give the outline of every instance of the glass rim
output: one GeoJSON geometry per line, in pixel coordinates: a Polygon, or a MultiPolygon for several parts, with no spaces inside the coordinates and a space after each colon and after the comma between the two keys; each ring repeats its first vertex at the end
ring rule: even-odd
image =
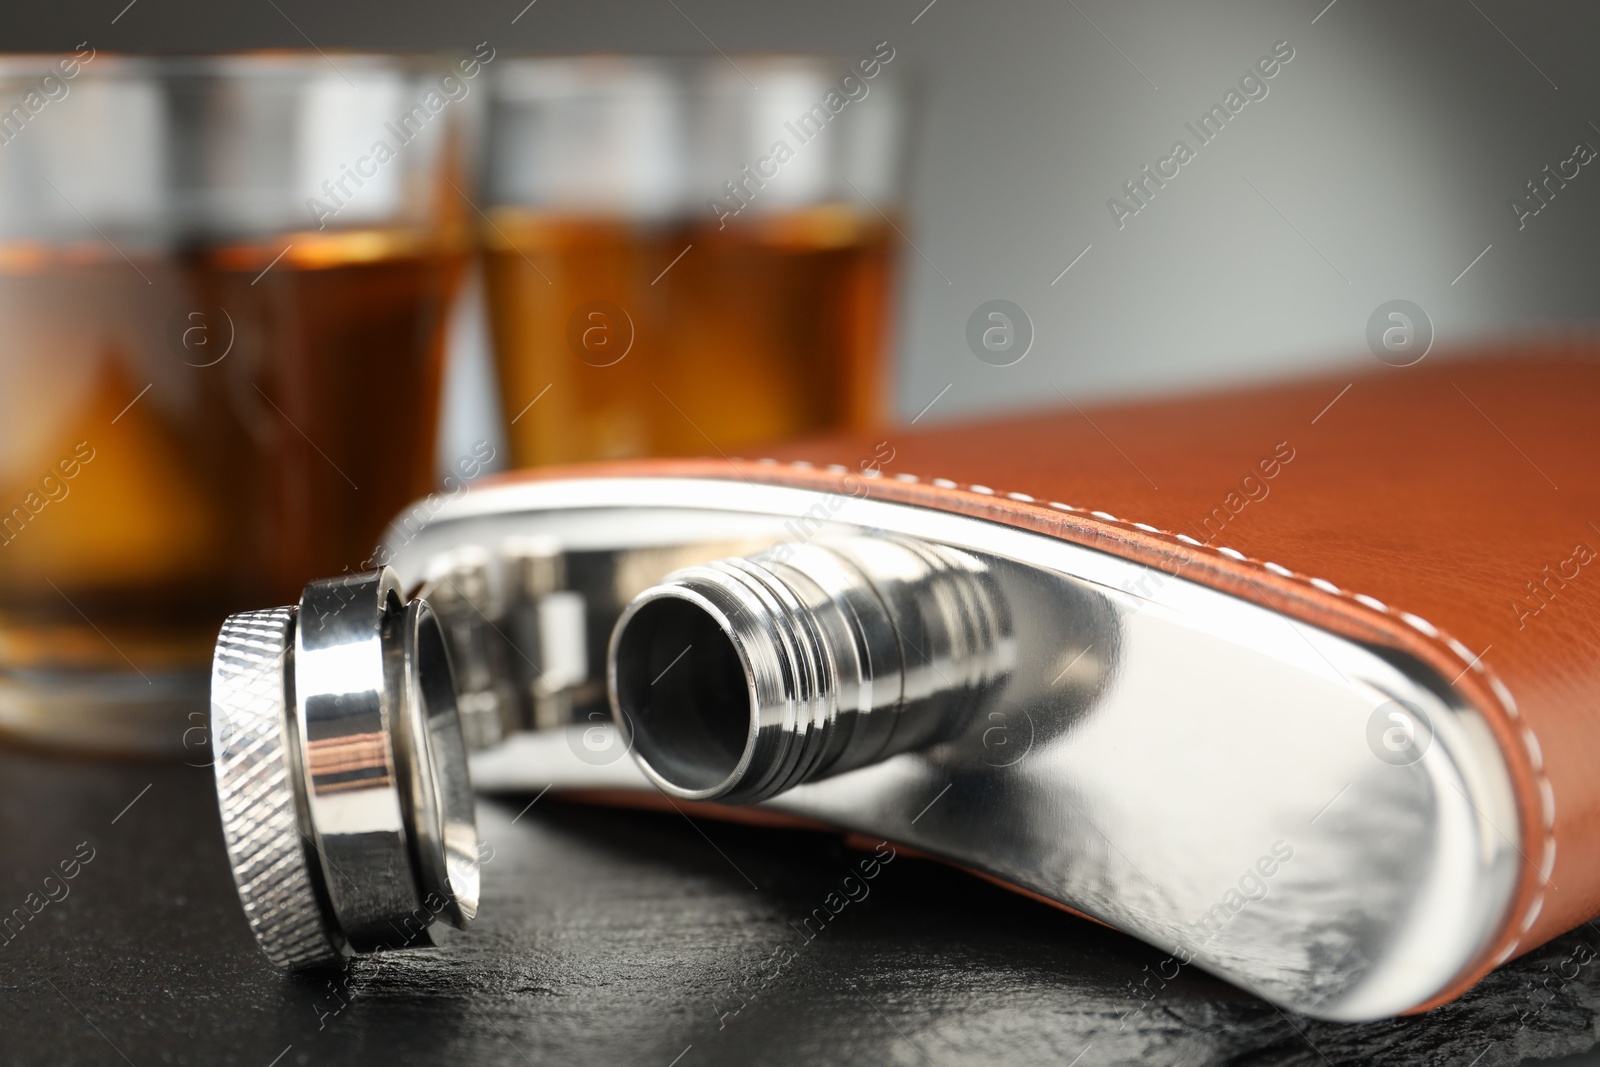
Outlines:
{"type": "Polygon", "coordinates": [[[309,72],[319,67],[333,73],[342,73],[334,61],[344,62],[362,71],[427,71],[473,55],[469,49],[441,49],[410,51],[379,51],[359,49],[257,49],[203,53],[156,54],[93,50],[86,60],[81,52],[0,52],[0,80],[56,74],[58,65],[69,60],[81,65],[75,77],[156,74],[244,76],[248,75],[309,72]]]}
{"type": "MultiPolygon", "coordinates": [[[[768,67],[791,64],[831,72],[837,64],[846,68],[863,59],[863,55],[845,51],[807,50],[794,51],[772,50],[748,50],[722,53],[704,52],[629,52],[607,51],[583,52],[519,53],[502,52],[493,65],[503,73],[508,70],[538,67],[561,68],[585,67],[598,70],[608,67],[631,68],[716,69],[720,67],[735,70],[740,62],[768,67]]],[[[896,64],[896,72],[910,64],[896,64]]],[[[886,73],[891,64],[883,63],[883,68],[886,73]]]]}
{"type": "Polygon", "coordinates": [[[505,62],[584,61],[613,61],[717,62],[726,63],[728,58],[756,60],[850,60],[860,57],[846,50],[810,49],[744,49],[721,52],[687,51],[634,51],[612,50],[532,52],[505,52],[505,62]]]}

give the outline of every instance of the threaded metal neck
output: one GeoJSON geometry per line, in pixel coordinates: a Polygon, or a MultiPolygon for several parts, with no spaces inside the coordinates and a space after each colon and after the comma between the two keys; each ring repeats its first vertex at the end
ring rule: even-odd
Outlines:
{"type": "Polygon", "coordinates": [[[1003,674],[1008,619],[982,564],[960,552],[899,538],[852,537],[778,546],[756,557],[727,559],[678,571],[636,598],[620,617],[611,642],[609,677],[614,713],[646,775],[669,796],[756,803],[809,780],[832,775],[944,738],[966,704],[1003,674]]]}

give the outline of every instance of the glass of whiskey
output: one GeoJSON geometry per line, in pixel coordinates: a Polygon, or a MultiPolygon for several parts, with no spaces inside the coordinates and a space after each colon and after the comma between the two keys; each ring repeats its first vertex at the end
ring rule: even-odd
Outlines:
{"type": "Polygon", "coordinates": [[[0,57],[0,348],[0,730],[36,741],[127,752],[205,752],[209,652],[223,618],[241,608],[291,599],[311,577],[363,568],[394,512],[429,488],[445,322],[471,249],[463,149],[494,53],[447,57],[277,53],[158,58],[103,55],[84,45],[76,54],[0,57]]]}
{"type": "Polygon", "coordinates": [[[490,108],[484,241],[487,288],[502,404],[514,464],[527,466],[656,455],[741,455],[767,441],[833,429],[871,428],[884,414],[889,322],[901,221],[900,173],[907,104],[893,48],[886,42],[857,56],[564,57],[508,61],[496,70],[490,108]]]}

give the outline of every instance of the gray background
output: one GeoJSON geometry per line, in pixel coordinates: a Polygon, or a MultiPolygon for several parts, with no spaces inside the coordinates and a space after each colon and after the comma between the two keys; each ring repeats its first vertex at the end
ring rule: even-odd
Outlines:
{"type": "MultiPolygon", "coordinates": [[[[579,51],[815,50],[855,57],[886,38],[916,75],[920,110],[907,174],[911,222],[895,336],[897,412],[908,420],[938,397],[926,421],[1003,407],[1143,394],[1370,364],[1365,324],[1378,304],[1400,297],[1420,304],[1437,328],[1436,355],[1486,340],[1585,331],[1600,302],[1594,239],[1600,219],[1600,166],[1588,166],[1521,232],[1507,202],[1581,138],[1600,148],[1599,66],[1592,60],[1600,13],[1583,3],[1515,4],[1502,0],[1393,4],[1343,0],[1147,3],[921,0],[773,4],[711,0],[464,0],[332,5],[295,0],[255,0],[224,6],[179,0],[98,0],[8,11],[0,48],[59,50],[87,39],[98,49],[173,52],[242,47],[431,48],[489,42],[503,55],[579,51]],[[1290,41],[1296,57],[1146,209],[1118,230],[1105,203],[1142,166],[1166,154],[1185,129],[1280,39],[1290,41]],[[967,350],[965,320],[982,301],[1013,300],[1032,318],[1037,336],[1029,356],[1010,368],[984,365],[967,350]]],[[[455,378],[451,436],[468,440],[486,433],[481,377],[470,363],[455,378]]]]}

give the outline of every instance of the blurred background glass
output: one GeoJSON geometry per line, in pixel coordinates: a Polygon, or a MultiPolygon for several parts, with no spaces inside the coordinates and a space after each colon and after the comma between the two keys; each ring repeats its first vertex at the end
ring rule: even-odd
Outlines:
{"type": "Polygon", "coordinates": [[[294,601],[307,579],[361,567],[399,506],[429,488],[445,319],[468,254],[461,171],[473,76],[452,61],[306,53],[163,59],[113,57],[81,45],[76,55],[4,58],[0,67],[0,256],[0,634],[0,725],[14,731],[97,746],[174,749],[190,712],[203,724],[210,652],[218,623],[228,612],[294,601]]]}
{"type": "Polygon", "coordinates": [[[805,432],[872,425],[884,416],[889,314],[904,116],[892,48],[856,57],[741,56],[686,59],[611,57],[505,60],[497,68],[488,130],[486,276],[501,403],[515,465],[730,451],[805,432]]]}

